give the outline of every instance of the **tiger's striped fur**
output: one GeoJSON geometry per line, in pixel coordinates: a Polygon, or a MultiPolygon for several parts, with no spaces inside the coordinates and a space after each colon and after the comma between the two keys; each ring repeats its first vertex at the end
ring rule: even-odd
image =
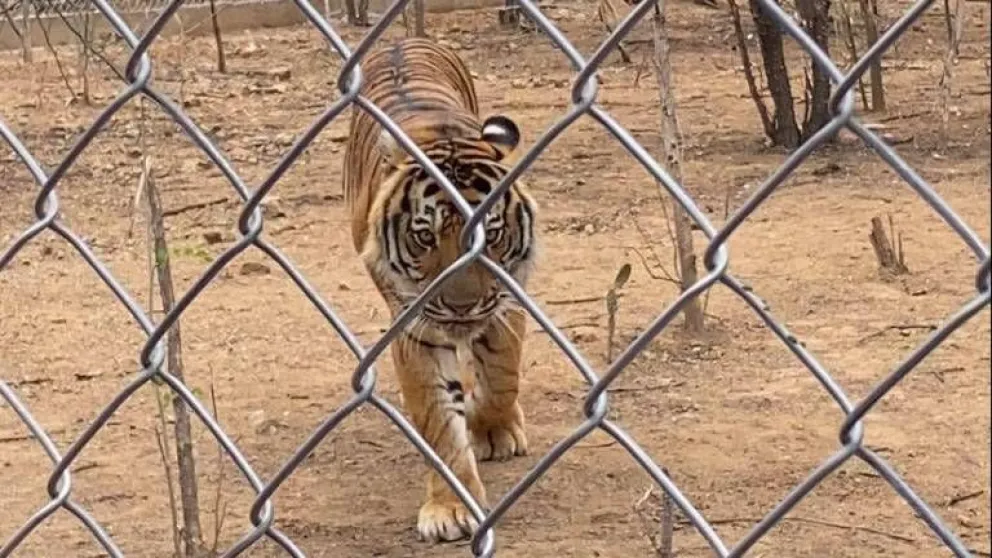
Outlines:
{"type": "MultiPolygon", "coordinates": [[[[486,496],[476,460],[505,459],[527,453],[523,414],[518,399],[526,316],[509,293],[483,265],[475,261],[445,282],[440,292],[394,342],[391,349],[405,409],[420,433],[481,504],[486,506],[486,496]],[[465,372],[460,363],[470,359],[472,370],[465,372]]],[[[344,191],[351,212],[353,241],[369,272],[395,318],[425,287],[462,254],[459,238],[464,220],[440,185],[368,114],[356,108],[352,118],[344,165],[344,191]]],[[[373,52],[362,66],[365,79],[361,94],[378,106],[421,148],[473,206],[482,201],[508,171],[508,161],[520,138],[514,122],[500,115],[481,120],[473,81],[467,68],[453,52],[425,39],[407,39],[392,47],[373,52]]],[[[493,206],[486,219],[486,254],[524,286],[535,259],[535,204],[523,185],[515,182],[493,206]]],[[[440,476],[431,469],[427,481],[427,498],[419,513],[418,530],[423,539],[453,540],[472,534],[478,523],[440,476]]]]}

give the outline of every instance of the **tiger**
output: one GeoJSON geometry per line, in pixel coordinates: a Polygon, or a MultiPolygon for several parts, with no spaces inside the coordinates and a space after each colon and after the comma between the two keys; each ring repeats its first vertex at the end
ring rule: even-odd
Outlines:
{"type": "MultiPolygon", "coordinates": [[[[478,461],[503,460],[528,454],[524,412],[518,400],[527,314],[502,283],[476,259],[450,277],[390,345],[390,352],[400,387],[401,405],[414,427],[484,509],[488,509],[485,487],[479,476],[478,461]]],[[[465,220],[446,192],[406,150],[369,114],[356,106],[352,109],[343,170],[343,191],[350,216],[354,247],[395,320],[435,278],[463,254],[460,237],[465,220]]],[[[464,62],[453,51],[426,38],[408,38],[370,52],[362,67],[364,78],[359,93],[381,109],[438,167],[471,206],[476,207],[508,173],[520,142],[520,129],[511,118],[498,114],[481,119],[473,79],[464,62]]],[[[486,255],[503,269],[524,288],[537,260],[536,202],[522,181],[515,181],[493,204],[484,221],[486,255]]],[[[418,539],[432,543],[463,539],[477,532],[478,522],[440,475],[430,466],[426,480],[426,495],[417,517],[418,539]]]]}

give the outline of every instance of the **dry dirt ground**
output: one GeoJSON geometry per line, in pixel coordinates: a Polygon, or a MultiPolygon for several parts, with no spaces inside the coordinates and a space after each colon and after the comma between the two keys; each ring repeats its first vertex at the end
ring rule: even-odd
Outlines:
{"type": "MultiPolygon", "coordinates": [[[[976,262],[956,235],[884,164],[849,134],[805,163],[730,239],[731,271],[751,285],[854,399],[861,397],[973,293],[976,262]],[[880,277],[868,238],[869,220],[890,214],[903,239],[909,274],[890,281],[880,277]]],[[[716,287],[707,302],[709,333],[695,339],[667,329],[619,379],[610,414],[662,465],[731,545],[837,448],[842,414],[809,373],[750,309],[725,288],[716,287]]],[[[324,417],[348,400],[354,361],[334,332],[282,272],[255,249],[234,260],[185,313],[182,323],[188,380],[200,395],[215,387],[220,421],[263,478],[269,478],[324,417]]],[[[606,317],[602,296],[619,267],[630,261],[634,270],[619,307],[618,343],[627,343],[677,294],[650,253],[670,272],[671,246],[655,183],[594,120],[582,119],[553,144],[525,176],[541,204],[544,259],[529,292],[599,370],[605,361],[606,317]]],[[[143,335],[71,247],[47,231],[0,273],[0,378],[12,385],[63,449],[135,373],[143,335]]],[[[866,419],[866,442],[893,464],[979,557],[990,553],[989,475],[990,337],[987,307],[896,387],[866,419]]],[[[210,40],[161,40],[155,48],[157,86],[183,99],[187,110],[221,147],[248,183],[256,186],[299,132],[334,98],[338,62],[313,30],[305,27],[227,35],[229,74],[214,71],[210,40]]],[[[326,438],[276,495],[277,524],[313,557],[469,556],[465,543],[432,547],[417,541],[413,527],[422,491],[423,460],[395,427],[373,408],[362,408],[326,438]]],[[[942,148],[936,102],[945,28],[935,8],[886,57],[889,112],[866,115],[899,143],[897,149],[989,244],[989,9],[987,4],[969,3],[962,52],[954,75],[949,145],[942,148]]],[[[679,2],[671,7],[677,99],[686,142],[684,170],[687,186],[713,221],[720,224],[786,156],[763,144],[756,112],[745,91],[726,13],[679,2]]],[[[651,482],[623,449],[598,432],[561,458],[497,526],[499,557],[650,557],[651,519],[632,510],[651,482]]],[[[383,305],[353,252],[339,187],[345,123],[342,117],[325,130],[276,187],[265,236],[282,248],[343,319],[369,343],[387,323],[383,305]]],[[[156,395],[149,385],[133,395],[76,461],[72,495],[106,526],[129,557],[166,557],[172,549],[167,491],[155,437],[156,395]]],[[[950,556],[907,505],[867,466],[851,461],[823,482],[748,554],[757,557],[950,556]]],[[[134,102],[103,131],[60,185],[63,217],[140,301],[148,301],[148,265],[143,213],[131,209],[139,172],[141,113],[134,102]]],[[[543,36],[502,30],[491,11],[429,16],[430,31],[454,45],[476,73],[484,110],[514,116],[529,143],[565,112],[571,75],[564,58],[543,36]]],[[[184,291],[233,239],[238,208],[232,189],[166,117],[148,108],[145,127],[155,178],[171,216],[167,224],[178,288],[184,291]]],[[[24,66],[12,52],[1,59],[0,113],[47,165],[53,165],[120,87],[96,61],[91,73],[93,106],[71,102],[52,58],[39,49],[35,65],[24,66]]],[[[532,456],[481,468],[495,501],[554,444],[580,425],[584,382],[532,321],[523,398],[529,421],[532,456]]],[[[10,410],[0,404],[0,541],[44,503],[49,464],[10,410]]],[[[205,533],[210,542],[219,516],[221,549],[250,528],[247,514],[253,493],[228,463],[219,476],[215,444],[196,426],[205,533]],[[214,492],[222,475],[220,508],[214,492]]],[[[634,86],[636,70],[613,56],[604,69],[600,102],[652,152],[659,148],[657,94],[652,74],[634,86]]],[[[9,150],[0,150],[0,244],[5,248],[32,220],[33,182],[9,150]]],[[[67,513],[59,512],[13,553],[16,557],[100,556],[98,545],[67,513]]],[[[549,14],[587,54],[602,35],[590,4],[551,7],[549,14]]],[[[713,555],[693,528],[680,524],[674,536],[679,557],[713,555]]],[[[378,390],[399,403],[390,363],[384,361],[378,390]]],[[[889,22],[907,6],[886,1],[881,8],[889,22]]],[[[245,556],[284,555],[267,542],[245,556]]],[[[74,50],[61,51],[64,65],[76,67],[74,50]]],[[[107,56],[120,64],[123,51],[110,44],[107,56]]],[[[348,28],[346,38],[354,44],[362,31],[348,28]]]]}

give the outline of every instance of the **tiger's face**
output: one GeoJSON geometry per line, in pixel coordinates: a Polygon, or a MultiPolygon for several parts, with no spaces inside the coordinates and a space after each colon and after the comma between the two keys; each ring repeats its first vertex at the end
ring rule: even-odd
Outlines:
{"type": "MultiPolygon", "coordinates": [[[[363,255],[366,266],[396,310],[406,308],[439,275],[462,256],[460,238],[465,220],[445,190],[384,131],[379,146],[389,169],[369,216],[369,231],[363,255]]],[[[494,320],[501,320],[503,311],[515,301],[502,284],[479,262],[473,261],[446,281],[437,295],[425,305],[421,317],[407,326],[418,336],[429,330],[460,340],[473,338],[494,320]]],[[[515,124],[504,116],[488,118],[479,138],[457,138],[420,144],[424,151],[473,207],[482,202],[508,172],[504,160],[519,143],[519,132],[515,124]]],[[[521,184],[515,183],[493,204],[484,221],[485,239],[484,254],[507,271],[521,284],[525,284],[535,257],[534,229],[536,206],[521,184]]]]}

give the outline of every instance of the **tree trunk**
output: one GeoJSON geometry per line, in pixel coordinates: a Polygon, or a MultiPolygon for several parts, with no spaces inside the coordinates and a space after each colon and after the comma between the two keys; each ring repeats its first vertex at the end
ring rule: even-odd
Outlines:
{"type": "MultiPolygon", "coordinates": [[[[855,64],[860,58],[857,47],[857,43],[854,35],[852,18],[848,6],[848,0],[840,0],[840,5],[842,13],[842,20],[841,27],[845,35],[845,43],[848,49],[850,60],[850,65],[855,64]]],[[[858,87],[864,111],[868,111],[870,107],[867,97],[863,76],[859,76],[858,81],[858,87]]]]}
{"type": "MultiPolygon", "coordinates": [[[[826,125],[830,118],[828,104],[831,90],[831,86],[828,75],[816,64],[811,62],[812,86],[808,118],[804,121],[802,131],[803,139],[807,139],[826,125]]],[[[829,55],[829,22],[830,0],[798,0],[797,5],[805,30],[823,51],[829,55]]]]}
{"type": "Polygon", "coordinates": [[[357,13],[357,19],[358,25],[363,26],[370,26],[368,15],[369,4],[369,0],[358,0],[357,13]]]}
{"type": "Polygon", "coordinates": [[[217,69],[219,73],[226,73],[226,59],[221,30],[219,23],[216,5],[216,0],[210,0],[209,5],[212,27],[216,46],[217,56],[217,69]]]}
{"type": "Polygon", "coordinates": [[[774,144],[793,149],[799,145],[801,136],[796,120],[788,71],[785,61],[782,32],[771,17],[764,12],[757,0],[749,0],[752,16],[755,22],[762,57],[768,82],[768,86],[775,108],[774,112],[775,134],[771,139],[774,144]]]}
{"type": "Polygon", "coordinates": [[[414,31],[416,37],[426,37],[425,20],[425,4],[426,0],[413,0],[414,12],[414,31]]]}
{"type": "Polygon", "coordinates": [[[356,0],[344,0],[345,9],[347,14],[347,20],[349,25],[358,25],[358,19],[356,7],[356,0]]]}
{"type": "MultiPolygon", "coordinates": [[[[872,96],[872,111],[885,111],[886,107],[882,75],[881,57],[877,57],[871,62],[869,70],[870,81],[870,85],[872,96]]],[[[859,0],[861,10],[866,34],[866,39],[869,49],[878,41],[877,16],[877,3],[873,0],[859,0]]]]}
{"type": "Polygon", "coordinates": [[[81,66],[82,96],[83,101],[86,106],[92,106],[92,99],[89,78],[89,64],[90,54],[88,50],[90,44],[93,28],[91,18],[89,13],[83,14],[83,24],[81,48],[80,55],[81,66]]]}
{"type": "MultiPolygon", "coordinates": [[[[678,182],[682,183],[681,160],[681,149],[682,145],[677,116],[675,98],[671,75],[672,72],[663,0],[659,0],[660,6],[656,4],[652,22],[653,32],[655,73],[657,77],[662,112],[661,127],[662,146],[661,151],[663,164],[670,176],[678,182]]],[[[683,291],[695,284],[698,278],[690,219],[681,206],[673,202],[673,209],[677,256],[679,264],[678,276],[683,291]]],[[[701,333],[704,328],[704,317],[699,298],[690,299],[683,309],[685,330],[694,333],[701,333]]]]}
{"type": "Polygon", "coordinates": [[[728,0],[738,49],[743,67],[743,71],[750,95],[759,114],[765,134],[769,139],[773,139],[775,134],[775,128],[774,124],[769,116],[767,108],[757,86],[744,32],[742,26],[739,8],[735,0],[728,0]]]}
{"type": "Polygon", "coordinates": [[[940,96],[939,105],[942,124],[940,138],[940,148],[945,151],[950,145],[950,106],[952,91],[953,68],[955,64],[962,33],[963,4],[962,0],[955,0],[955,6],[953,18],[954,22],[951,35],[948,41],[947,51],[942,62],[942,71],[939,83],[940,89],[940,96]]]}
{"type": "Polygon", "coordinates": [[[29,63],[33,62],[33,52],[31,38],[31,7],[30,0],[21,0],[21,37],[22,58],[25,63],[29,63]]]}

